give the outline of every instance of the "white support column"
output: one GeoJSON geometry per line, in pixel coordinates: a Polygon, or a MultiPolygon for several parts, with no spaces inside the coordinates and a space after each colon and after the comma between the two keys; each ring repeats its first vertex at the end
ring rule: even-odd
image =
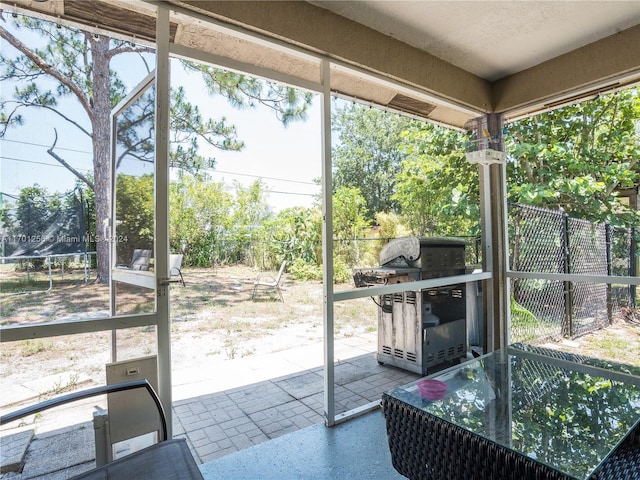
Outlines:
{"type": "MultiPolygon", "coordinates": [[[[156,279],[169,278],[169,125],[170,79],[169,56],[169,10],[162,5],[158,5],[156,31],[156,83],[155,128],[156,133],[155,186],[155,211],[156,215],[155,250],[155,259],[156,279]]],[[[169,305],[169,287],[158,285],[157,292],[157,332],[159,396],[165,409],[167,418],[168,438],[172,438],[172,399],[170,318],[169,305]]]]}
{"type": "Polygon", "coordinates": [[[502,163],[500,167],[499,181],[501,185],[502,198],[500,227],[501,231],[501,239],[503,247],[501,252],[502,262],[502,268],[501,277],[503,285],[503,296],[501,300],[502,304],[501,307],[504,311],[503,316],[503,322],[505,329],[503,336],[503,342],[506,348],[511,342],[510,331],[511,323],[511,310],[510,306],[511,284],[510,280],[507,276],[507,272],[510,271],[509,252],[508,215],[507,190],[507,176],[506,163],[502,163]]]}
{"type": "MultiPolygon", "coordinates": [[[[490,166],[481,163],[478,167],[479,175],[481,224],[482,264],[484,272],[489,272],[493,273],[493,240],[491,216],[490,166]]],[[[493,298],[493,282],[491,278],[483,282],[483,307],[485,323],[484,324],[484,345],[485,353],[493,350],[494,340],[495,334],[494,329],[495,323],[493,322],[494,314],[494,303],[489,300],[493,298]]]]}
{"type": "Polygon", "coordinates": [[[501,164],[490,165],[491,212],[493,265],[492,270],[493,274],[492,278],[493,288],[492,296],[488,298],[493,304],[494,342],[492,349],[507,348],[509,336],[509,316],[510,310],[508,292],[508,284],[509,280],[506,275],[508,260],[508,240],[506,213],[506,198],[505,165],[501,164]]]}
{"type": "Polygon", "coordinates": [[[467,153],[467,161],[479,164],[481,224],[483,251],[483,265],[485,272],[491,272],[491,278],[484,282],[483,303],[485,318],[485,333],[484,346],[486,352],[506,347],[509,340],[509,298],[507,273],[508,267],[508,247],[505,157],[503,139],[503,118],[501,114],[491,113],[484,116],[467,122],[466,128],[474,133],[475,149],[467,153]]]}
{"type": "Polygon", "coordinates": [[[333,249],[332,234],[333,230],[332,213],[332,170],[331,147],[331,113],[330,62],[325,58],[321,63],[322,83],[322,126],[321,130],[322,146],[322,171],[323,225],[322,229],[323,245],[323,313],[324,347],[324,413],[326,426],[331,426],[335,425],[335,386],[334,363],[334,301],[333,278],[333,249]]]}

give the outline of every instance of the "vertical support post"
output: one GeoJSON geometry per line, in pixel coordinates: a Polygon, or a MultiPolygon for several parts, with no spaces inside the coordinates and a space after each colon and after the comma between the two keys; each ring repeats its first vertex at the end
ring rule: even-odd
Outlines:
{"type": "MultiPolygon", "coordinates": [[[[608,276],[612,276],[612,232],[610,223],[605,223],[605,238],[606,260],[606,271],[608,276]]],[[[606,296],[607,318],[608,324],[611,324],[613,315],[613,291],[612,284],[608,283],[606,286],[606,296]]]]}
{"type": "MultiPolygon", "coordinates": [[[[157,13],[156,36],[156,83],[155,128],[156,134],[155,157],[155,209],[156,213],[155,238],[155,259],[156,279],[163,277],[169,278],[169,137],[170,81],[169,47],[170,37],[169,9],[159,3],[157,13]]],[[[172,390],[171,367],[171,331],[169,306],[170,302],[169,288],[158,286],[156,295],[157,303],[157,314],[158,382],[159,396],[166,411],[168,431],[168,438],[172,438],[172,390]]]]}
{"type": "Polygon", "coordinates": [[[48,271],[49,281],[49,291],[52,290],[52,272],[51,257],[49,256],[47,256],[48,271]]]}
{"type": "MultiPolygon", "coordinates": [[[[483,248],[483,269],[492,273],[492,278],[484,282],[483,293],[483,306],[486,326],[485,331],[485,351],[489,352],[506,347],[509,342],[509,329],[510,317],[508,283],[506,275],[508,268],[508,243],[506,189],[506,165],[502,162],[485,164],[481,163],[479,169],[481,205],[481,223],[483,248]]],[[[502,132],[503,128],[503,115],[496,113],[492,113],[471,123],[477,129],[474,133],[477,139],[483,139],[479,145],[483,148],[503,150],[502,132]]]]}
{"type": "MultiPolygon", "coordinates": [[[[565,320],[561,328],[561,335],[571,337],[574,335],[573,326],[573,301],[572,282],[566,280],[563,285],[565,304],[565,320]]],[[[569,218],[567,214],[563,212],[562,217],[562,235],[563,273],[570,274],[572,269],[571,264],[570,239],[569,230],[569,218]]]]}
{"type": "Polygon", "coordinates": [[[321,133],[322,137],[322,198],[323,222],[322,226],[323,284],[324,371],[324,408],[325,424],[330,427],[335,425],[335,383],[334,360],[334,332],[333,263],[332,176],[331,139],[331,96],[330,63],[328,59],[323,59],[321,63],[322,97],[321,133]]]}
{"type": "Polygon", "coordinates": [[[90,236],[87,232],[87,222],[85,210],[85,202],[82,193],[82,189],[78,188],[80,211],[80,218],[81,223],[80,227],[83,249],[84,271],[84,285],[88,284],[86,263],[87,243],[90,236]]]}
{"type": "MultiPolygon", "coordinates": [[[[632,226],[630,233],[631,237],[630,242],[630,269],[629,276],[638,276],[639,262],[640,259],[637,254],[637,248],[638,244],[636,235],[639,233],[636,228],[632,226]]],[[[630,195],[629,200],[629,207],[637,211],[639,208],[639,196],[640,189],[636,186],[634,194],[630,195]]],[[[630,292],[631,298],[630,303],[630,307],[636,309],[636,299],[637,285],[630,285],[630,292]]]]}
{"type": "MultiPolygon", "coordinates": [[[[637,254],[636,256],[637,248],[637,238],[636,240],[637,231],[635,227],[630,228],[630,256],[629,275],[634,277],[638,275],[638,271],[637,254]]],[[[630,285],[630,307],[634,309],[636,308],[636,293],[637,285],[630,285]]]]}
{"type": "Polygon", "coordinates": [[[114,363],[118,361],[117,358],[117,330],[113,329],[112,331],[111,329],[111,362],[114,363]]]}
{"type": "MultiPolygon", "coordinates": [[[[494,314],[495,331],[499,337],[494,338],[494,349],[503,349],[508,346],[510,335],[510,320],[509,283],[506,273],[508,269],[508,242],[506,188],[506,164],[494,164],[489,167],[491,171],[491,191],[493,250],[493,264],[492,271],[494,314]]],[[[502,130],[502,123],[499,128],[502,130]]]]}
{"type": "MultiPolygon", "coordinates": [[[[109,257],[108,261],[110,270],[109,277],[109,296],[110,316],[112,317],[117,314],[116,292],[117,284],[113,279],[113,270],[115,266],[117,256],[116,251],[116,245],[112,240],[115,231],[111,231],[112,225],[114,230],[116,225],[116,208],[115,204],[116,194],[116,180],[114,158],[114,154],[117,150],[117,131],[114,117],[112,112],[110,123],[111,140],[110,169],[109,175],[111,192],[110,197],[110,217],[107,219],[103,219],[102,228],[102,241],[109,241],[109,257]]],[[[118,361],[117,356],[117,332],[114,328],[111,332],[111,362],[114,363],[118,361]]],[[[99,237],[97,230],[98,226],[96,218],[96,263],[99,237]]]]}
{"type": "Polygon", "coordinates": [[[107,410],[100,409],[93,412],[94,443],[95,441],[95,462],[97,467],[107,464],[112,456],[111,449],[111,443],[109,433],[108,413],[107,410]]]}
{"type": "MultiPolygon", "coordinates": [[[[491,216],[490,170],[488,165],[479,165],[480,202],[481,230],[481,240],[483,248],[482,261],[482,269],[486,272],[493,272],[493,240],[491,216]]],[[[483,349],[485,353],[495,350],[495,337],[496,337],[494,317],[494,304],[492,300],[494,285],[492,279],[485,280],[482,291],[483,303],[483,309],[485,325],[484,332],[484,342],[483,349]]]]}

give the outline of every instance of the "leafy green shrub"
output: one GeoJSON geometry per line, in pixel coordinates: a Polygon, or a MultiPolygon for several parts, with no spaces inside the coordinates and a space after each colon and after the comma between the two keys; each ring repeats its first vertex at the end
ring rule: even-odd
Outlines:
{"type": "Polygon", "coordinates": [[[320,210],[316,208],[294,207],[283,210],[263,224],[259,236],[265,239],[263,257],[276,266],[285,260],[292,264],[299,261],[302,276],[310,275],[302,265],[304,264],[317,266],[321,264],[321,235],[322,227],[320,210]]]}
{"type": "Polygon", "coordinates": [[[352,282],[353,276],[351,268],[343,261],[337,258],[334,262],[334,283],[347,283],[352,282]]]}
{"type": "MultiPolygon", "coordinates": [[[[297,280],[303,281],[316,280],[321,281],[323,277],[323,269],[322,265],[317,265],[308,263],[301,259],[297,259],[292,262],[288,268],[289,273],[297,280]]],[[[348,283],[352,281],[352,270],[345,262],[337,258],[334,263],[334,283],[348,283]]]]}
{"type": "Polygon", "coordinates": [[[322,270],[322,265],[313,264],[307,262],[301,258],[296,258],[288,268],[290,274],[297,280],[305,281],[310,280],[322,280],[323,271],[322,270]]]}

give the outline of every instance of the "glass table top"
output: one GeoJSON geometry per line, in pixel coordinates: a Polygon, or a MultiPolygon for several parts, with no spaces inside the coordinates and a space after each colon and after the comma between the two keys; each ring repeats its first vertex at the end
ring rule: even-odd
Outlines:
{"type": "Polygon", "coordinates": [[[498,351],[459,365],[440,373],[391,390],[387,394],[450,423],[474,433],[502,446],[530,457],[576,479],[587,479],[640,420],[640,378],[637,371],[622,365],[525,346],[515,346],[505,351],[498,351]]]}

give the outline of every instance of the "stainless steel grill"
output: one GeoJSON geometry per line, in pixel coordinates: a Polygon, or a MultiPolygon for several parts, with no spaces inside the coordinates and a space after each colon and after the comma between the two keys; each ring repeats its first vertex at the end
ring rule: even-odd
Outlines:
{"type": "MultiPolygon", "coordinates": [[[[391,365],[425,375],[429,367],[466,356],[466,297],[465,283],[442,287],[378,296],[378,346],[377,359],[379,363],[391,365]]],[[[438,237],[402,237],[390,241],[380,252],[380,268],[354,268],[354,281],[357,287],[391,284],[447,276],[465,274],[464,240],[438,237]]]]}

